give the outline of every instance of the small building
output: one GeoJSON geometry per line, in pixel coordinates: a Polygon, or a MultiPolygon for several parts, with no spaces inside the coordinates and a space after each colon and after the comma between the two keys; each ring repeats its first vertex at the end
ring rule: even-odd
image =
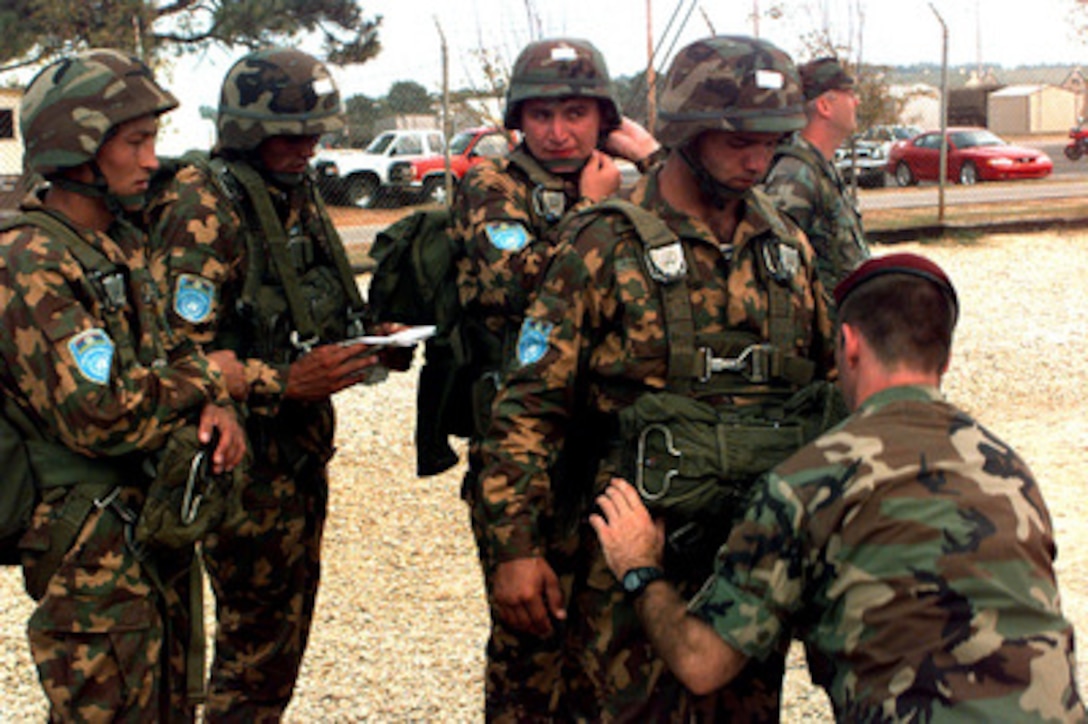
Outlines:
{"type": "Polygon", "coordinates": [[[1077,94],[1067,89],[1051,85],[1010,85],[989,94],[987,101],[988,128],[998,134],[1016,135],[1066,132],[1077,121],[1079,110],[1077,94]]]}
{"type": "Polygon", "coordinates": [[[0,210],[14,208],[22,194],[21,178],[23,171],[23,146],[19,126],[19,107],[24,92],[19,88],[0,88],[0,210]]]}

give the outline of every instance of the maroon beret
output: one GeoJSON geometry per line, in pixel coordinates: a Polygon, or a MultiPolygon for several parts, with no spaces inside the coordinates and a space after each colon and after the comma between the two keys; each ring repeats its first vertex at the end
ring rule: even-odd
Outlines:
{"type": "Polygon", "coordinates": [[[867,259],[835,287],[833,294],[837,306],[841,307],[848,296],[871,279],[888,274],[901,274],[910,275],[924,279],[938,286],[948,297],[953,307],[954,315],[958,318],[958,297],[949,277],[936,263],[922,256],[909,253],[895,253],[867,259]]]}

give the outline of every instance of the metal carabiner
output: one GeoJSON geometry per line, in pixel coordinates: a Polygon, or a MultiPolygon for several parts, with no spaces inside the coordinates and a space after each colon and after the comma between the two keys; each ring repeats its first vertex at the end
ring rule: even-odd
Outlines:
{"type": "Polygon", "coordinates": [[[194,455],[185,487],[179,513],[182,524],[188,525],[195,521],[203,496],[202,492],[195,493],[195,489],[198,482],[203,480],[206,474],[208,451],[200,450],[194,455]]]}
{"type": "Polygon", "coordinates": [[[308,353],[320,342],[318,335],[314,334],[305,340],[301,339],[297,330],[291,330],[289,337],[290,342],[294,348],[304,353],[308,353]]]}
{"type": "Polygon", "coordinates": [[[644,500],[649,502],[659,500],[667,494],[671,486],[671,481],[679,472],[679,461],[682,457],[682,453],[674,447],[672,434],[668,427],[659,423],[655,423],[646,426],[639,435],[636,465],[636,477],[635,484],[636,488],[644,500]],[[650,432],[659,431],[665,438],[665,452],[671,457],[677,459],[677,466],[665,473],[663,484],[660,490],[656,492],[652,492],[646,489],[643,471],[646,466],[646,441],[650,432]]]}

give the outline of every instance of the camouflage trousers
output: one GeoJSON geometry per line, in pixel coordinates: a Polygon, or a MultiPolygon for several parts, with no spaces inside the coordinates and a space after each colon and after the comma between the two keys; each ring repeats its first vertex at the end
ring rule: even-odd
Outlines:
{"type": "MultiPolygon", "coordinates": [[[[529,722],[566,721],[564,693],[566,688],[567,667],[564,658],[565,622],[553,622],[554,630],[552,637],[542,638],[507,626],[498,615],[491,600],[492,580],[495,566],[485,553],[486,527],[473,504],[472,488],[476,479],[474,457],[470,454],[470,471],[467,475],[463,494],[469,504],[471,525],[477,545],[490,611],[491,626],[486,651],[485,678],[485,721],[504,724],[519,724],[529,722]]],[[[559,541],[550,547],[545,557],[559,579],[561,593],[565,602],[569,602],[575,571],[573,554],[577,552],[577,541],[573,537],[568,541],[559,541]]]]}
{"type": "Polygon", "coordinates": [[[205,716],[207,722],[278,722],[290,701],[309,636],[320,576],[320,549],[327,509],[328,483],[326,467],[321,466],[296,479],[255,467],[243,493],[244,516],[210,535],[203,546],[203,556],[216,601],[215,653],[211,669],[205,716]]]}
{"type": "MultiPolygon", "coordinates": [[[[114,507],[93,508],[47,587],[28,623],[29,645],[50,707],[49,719],[55,722],[193,722],[194,710],[186,701],[184,644],[188,639],[188,568],[193,555],[178,551],[153,560],[162,590],[153,582],[148,568],[126,543],[125,525],[114,507]]],[[[28,574],[41,560],[34,552],[49,541],[50,528],[62,517],[66,497],[49,496],[35,510],[31,528],[21,542],[28,574]]],[[[123,488],[113,504],[137,511],[144,497],[138,488],[123,488]]]]}
{"type": "MultiPolygon", "coordinates": [[[[570,721],[609,722],[722,722],[755,723],[779,721],[781,689],[785,663],[784,655],[772,655],[765,661],[752,660],[730,685],[711,695],[696,698],[672,674],[651,647],[633,605],[608,567],[591,528],[582,533],[584,559],[589,563],[588,574],[575,581],[565,645],[573,675],[568,674],[567,701],[570,721]]],[[[698,588],[698,583],[680,583],[681,594],[689,599],[698,588]]]]}

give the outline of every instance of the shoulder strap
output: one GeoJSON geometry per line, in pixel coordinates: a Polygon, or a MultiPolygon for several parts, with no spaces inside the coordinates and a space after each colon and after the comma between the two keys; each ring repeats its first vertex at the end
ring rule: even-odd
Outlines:
{"type": "Polygon", "coordinates": [[[356,283],[353,271],[341,238],[330,218],[323,200],[317,192],[314,183],[306,181],[308,195],[312,208],[316,209],[327,241],[328,249],[349,300],[352,311],[362,316],[365,305],[356,283]]]}
{"type": "MultiPolygon", "coordinates": [[[[0,230],[7,230],[26,225],[35,226],[45,231],[53,238],[64,243],[85,272],[84,287],[91,296],[101,304],[106,315],[120,328],[118,319],[128,302],[128,293],[124,275],[119,273],[117,266],[100,251],[87,242],[63,217],[45,209],[31,209],[3,223],[0,230]]],[[[126,366],[136,364],[136,351],[127,345],[118,345],[118,352],[126,366]]]]}
{"type": "MultiPolygon", "coordinates": [[[[260,234],[247,233],[247,253],[250,258],[251,272],[254,264],[264,250],[255,248],[256,244],[250,241],[262,237],[266,240],[271,260],[280,276],[292,318],[302,345],[317,343],[317,328],[302,297],[300,284],[294,268],[289,259],[288,242],[286,232],[276,213],[266,186],[258,172],[246,163],[233,162],[229,164],[230,172],[240,183],[254,209],[261,227],[260,234]]],[[[256,280],[253,274],[248,274],[242,299],[252,298],[251,285],[259,285],[259,274],[256,280]]]]}
{"type": "Polygon", "coordinates": [[[649,275],[658,285],[661,292],[668,338],[668,374],[670,388],[685,392],[690,391],[693,379],[697,377],[694,319],[688,287],[686,251],[679,239],[658,216],[643,208],[626,200],[608,199],[596,205],[593,209],[622,214],[634,228],[645,248],[644,264],[649,275]]]}

